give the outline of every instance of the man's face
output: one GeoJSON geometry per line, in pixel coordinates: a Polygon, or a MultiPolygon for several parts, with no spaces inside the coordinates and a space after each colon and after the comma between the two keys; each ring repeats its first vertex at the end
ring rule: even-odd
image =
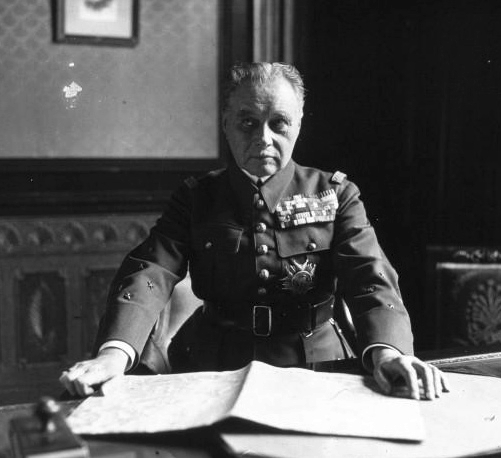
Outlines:
{"type": "Polygon", "coordinates": [[[230,97],[227,109],[223,115],[223,128],[233,156],[238,166],[244,169],[251,174],[259,177],[271,175],[284,168],[291,158],[294,146],[300,130],[302,111],[302,106],[294,90],[288,81],[282,78],[277,78],[269,82],[258,86],[247,83],[237,88],[230,97]]]}

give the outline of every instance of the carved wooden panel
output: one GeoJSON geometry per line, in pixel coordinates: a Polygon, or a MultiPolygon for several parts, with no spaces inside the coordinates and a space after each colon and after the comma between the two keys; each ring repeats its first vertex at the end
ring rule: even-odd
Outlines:
{"type": "Polygon", "coordinates": [[[32,363],[57,362],[67,354],[67,322],[65,280],[58,272],[38,272],[24,275],[17,280],[19,307],[17,315],[17,327],[19,331],[18,352],[18,359],[20,363],[32,363]]]}
{"type": "Polygon", "coordinates": [[[30,218],[0,218],[0,256],[9,256],[22,255],[35,256],[41,253],[55,253],[66,254],[84,252],[95,252],[112,251],[127,249],[143,240],[147,235],[156,218],[156,215],[142,215],[103,215],[102,217],[94,216],[30,218]]]}
{"type": "Polygon", "coordinates": [[[435,316],[435,332],[434,339],[436,347],[441,348],[461,346],[480,346],[501,342],[501,251],[494,248],[441,248],[435,247],[429,250],[431,258],[428,286],[431,290],[431,303],[434,309],[429,314],[430,318],[435,316]]]}
{"type": "Polygon", "coordinates": [[[118,215],[94,215],[4,218],[0,218],[0,285],[3,300],[0,304],[0,404],[30,400],[29,393],[38,393],[41,386],[50,394],[62,391],[57,380],[61,370],[67,367],[75,361],[84,359],[90,356],[100,316],[105,306],[108,289],[112,278],[127,252],[146,238],[158,215],[148,214],[122,214],[118,215]]]}

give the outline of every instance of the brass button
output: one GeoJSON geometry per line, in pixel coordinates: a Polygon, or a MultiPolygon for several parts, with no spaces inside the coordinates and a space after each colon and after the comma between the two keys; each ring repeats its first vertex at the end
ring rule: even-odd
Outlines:
{"type": "Polygon", "coordinates": [[[256,223],[255,230],[256,232],[261,233],[265,232],[267,227],[265,223],[261,222],[257,224],[256,223]]]}
{"type": "Polygon", "coordinates": [[[263,287],[259,287],[257,291],[258,295],[262,296],[267,294],[267,289],[263,287]]]}
{"type": "Polygon", "coordinates": [[[131,300],[132,296],[133,295],[129,292],[126,292],[123,296],[123,298],[127,300],[131,300]]]}
{"type": "Polygon", "coordinates": [[[258,199],[255,204],[257,209],[263,209],[265,207],[265,203],[263,199],[258,199]]]}
{"type": "Polygon", "coordinates": [[[307,246],[307,250],[310,251],[312,251],[316,249],[317,248],[317,244],[314,242],[309,242],[307,246]]]}
{"type": "Polygon", "coordinates": [[[209,241],[205,243],[205,249],[211,249],[213,245],[212,242],[209,241]]]}
{"type": "Polygon", "coordinates": [[[389,308],[393,309],[394,307],[394,305],[390,303],[388,304],[387,304],[389,308]]]}
{"type": "Polygon", "coordinates": [[[267,280],[269,278],[270,274],[268,270],[267,269],[263,269],[259,271],[258,276],[263,280],[267,280]]]}
{"type": "Polygon", "coordinates": [[[370,286],[365,287],[365,291],[369,293],[371,293],[375,291],[376,289],[377,288],[373,285],[368,285],[370,286]]]}
{"type": "Polygon", "coordinates": [[[261,245],[257,247],[257,250],[258,254],[263,255],[268,253],[268,246],[266,245],[261,245]]]}

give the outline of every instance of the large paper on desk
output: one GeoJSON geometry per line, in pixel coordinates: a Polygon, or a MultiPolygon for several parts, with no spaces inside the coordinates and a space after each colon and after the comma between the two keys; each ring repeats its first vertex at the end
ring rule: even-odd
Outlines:
{"type": "Polygon", "coordinates": [[[354,375],[323,373],[294,368],[278,368],[259,362],[254,362],[237,371],[211,372],[149,376],[125,376],[103,385],[104,395],[93,396],[84,401],[69,417],[69,424],[76,434],[149,433],[184,430],[211,425],[233,417],[284,430],[307,433],[387,438],[419,441],[424,438],[424,429],[417,401],[388,397],[379,393],[372,378],[354,375]]]}

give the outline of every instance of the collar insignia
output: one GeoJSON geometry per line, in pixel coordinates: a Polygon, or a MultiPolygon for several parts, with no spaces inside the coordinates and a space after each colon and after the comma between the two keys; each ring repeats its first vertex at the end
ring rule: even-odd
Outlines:
{"type": "Polygon", "coordinates": [[[294,294],[304,294],[314,287],[314,275],[316,267],[314,263],[307,261],[302,264],[300,264],[293,259],[286,266],[287,276],[281,280],[283,289],[290,291],[294,294]]]}
{"type": "Polygon", "coordinates": [[[339,206],[337,197],[334,189],[329,189],[316,194],[308,196],[302,194],[298,194],[288,198],[280,200],[276,208],[276,215],[281,229],[314,223],[334,221],[336,210],[339,206]]]}

